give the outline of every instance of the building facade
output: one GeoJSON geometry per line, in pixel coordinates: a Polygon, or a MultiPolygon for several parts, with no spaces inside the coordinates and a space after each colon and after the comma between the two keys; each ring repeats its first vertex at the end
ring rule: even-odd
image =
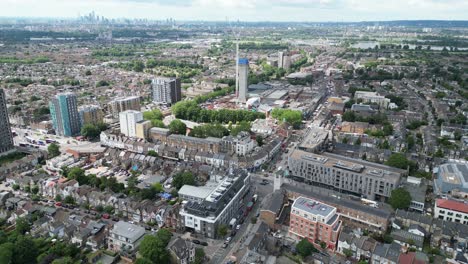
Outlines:
{"type": "Polygon", "coordinates": [[[80,134],[81,125],[80,116],[78,112],[76,95],[73,93],[62,93],[56,95],[49,104],[51,117],[56,135],[63,136],[75,136],[80,134]]]}
{"type": "Polygon", "coordinates": [[[129,137],[136,137],[137,133],[136,126],[138,122],[143,120],[143,116],[142,112],[137,111],[133,110],[128,110],[123,112],[119,113],[120,128],[120,132],[125,135],[129,137]]]}
{"type": "Polygon", "coordinates": [[[294,202],[291,209],[289,235],[293,238],[299,240],[305,238],[316,245],[320,245],[325,243],[327,249],[334,250],[336,249],[339,234],[341,227],[341,222],[336,208],[309,198],[302,197],[298,197],[294,202]]]}
{"type": "Polygon", "coordinates": [[[2,124],[0,127],[0,155],[6,154],[12,151],[14,148],[13,138],[9,121],[7,108],[6,105],[6,98],[5,93],[3,89],[0,89],[0,123],[2,124]]]}
{"type": "Polygon", "coordinates": [[[355,99],[361,99],[365,103],[374,103],[378,105],[383,109],[387,109],[390,103],[390,99],[386,98],[383,96],[379,95],[375,92],[360,91],[356,91],[355,95],[354,96],[355,99]]]}
{"type": "Polygon", "coordinates": [[[232,171],[219,182],[219,183],[202,202],[192,200],[187,202],[180,212],[183,225],[185,228],[201,234],[209,238],[216,238],[218,226],[222,224],[227,225],[234,218],[238,218],[240,213],[240,209],[246,204],[248,199],[247,195],[250,191],[251,181],[250,176],[245,170],[237,169],[232,171]]]}
{"type": "Polygon", "coordinates": [[[136,137],[139,138],[144,139],[148,138],[150,127],[151,129],[151,121],[147,120],[141,120],[136,123],[136,137]]]}
{"type": "Polygon", "coordinates": [[[130,96],[132,97],[118,98],[110,102],[109,104],[112,115],[115,119],[119,117],[119,113],[128,110],[132,110],[139,111],[141,110],[140,97],[138,96],[130,96]]]}
{"type": "Polygon", "coordinates": [[[238,62],[239,66],[239,71],[238,82],[239,86],[238,97],[238,101],[242,103],[246,103],[247,100],[248,86],[249,62],[248,59],[244,58],[240,58],[238,62]]]}
{"type": "Polygon", "coordinates": [[[296,149],[292,152],[288,158],[288,167],[291,175],[303,180],[307,183],[313,183],[342,191],[344,191],[359,195],[369,199],[385,199],[390,197],[392,190],[396,189],[399,185],[401,177],[406,171],[387,166],[350,158],[329,153],[324,153],[320,155],[311,153],[296,149]]]}
{"type": "Polygon", "coordinates": [[[95,125],[102,122],[104,117],[102,109],[98,106],[94,105],[87,105],[79,108],[80,121],[82,126],[86,125],[87,124],[91,124],[95,125]]]}
{"type": "Polygon", "coordinates": [[[152,98],[154,103],[167,104],[173,104],[181,100],[181,83],[179,78],[157,78],[152,80],[152,98]]]}
{"type": "Polygon", "coordinates": [[[468,205],[464,202],[446,199],[437,199],[435,204],[434,213],[434,217],[446,221],[455,222],[464,224],[468,224],[468,205]]]}

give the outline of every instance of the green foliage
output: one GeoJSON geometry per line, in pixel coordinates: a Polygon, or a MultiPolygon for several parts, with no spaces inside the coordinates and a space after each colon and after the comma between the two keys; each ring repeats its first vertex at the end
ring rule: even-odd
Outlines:
{"type": "Polygon", "coordinates": [[[258,118],[265,118],[265,115],[263,113],[253,112],[245,110],[228,110],[230,109],[212,110],[202,109],[195,100],[190,100],[188,101],[182,101],[177,103],[171,108],[174,115],[178,118],[203,123],[226,123],[230,122],[235,123],[242,121],[253,121],[258,118]]]}
{"type": "MultiPolygon", "coordinates": [[[[169,263],[170,257],[169,253],[166,248],[166,247],[169,242],[171,236],[170,232],[165,229],[161,229],[154,235],[146,235],[143,239],[140,245],[139,252],[144,259],[149,260],[153,263],[169,263]]],[[[142,263],[147,263],[146,261],[142,263]]]]}
{"type": "Polygon", "coordinates": [[[41,57],[36,57],[32,59],[24,59],[13,57],[0,57],[0,64],[26,64],[43,63],[48,62],[51,60],[47,57],[39,56],[41,57]]]}
{"type": "Polygon", "coordinates": [[[314,252],[317,252],[317,249],[313,246],[311,242],[310,242],[305,238],[304,237],[296,246],[296,250],[299,254],[300,255],[305,258],[306,257],[310,255],[314,252]]]}
{"type": "Polygon", "coordinates": [[[154,127],[165,128],[165,125],[162,120],[153,119],[152,121],[151,119],[151,125],[154,127]]]}
{"type": "Polygon", "coordinates": [[[409,168],[411,173],[417,169],[417,164],[412,161],[408,160],[404,154],[400,153],[393,153],[385,163],[386,165],[398,168],[403,169],[405,170],[409,168]]]}
{"type": "Polygon", "coordinates": [[[265,42],[245,42],[239,44],[239,49],[256,50],[284,50],[289,48],[290,47],[286,44],[279,43],[265,42]]]}
{"type": "Polygon", "coordinates": [[[409,192],[406,189],[402,188],[396,188],[398,189],[394,189],[391,193],[391,196],[389,200],[389,204],[395,209],[406,209],[410,206],[411,200],[411,196],[409,192]]]}
{"type": "Polygon", "coordinates": [[[16,221],[15,231],[19,234],[23,235],[31,230],[31,225],[27,219],[23,218],[18,218],[16,221]]]}
{"type": "Polygon", "coordinates": [[[226,128],[222,125],[218,123],[216,124],[207,124],[199,126],[194,127],[190,132],[190,136],[192,136],[200,138],[212,137],[221,138],[225,136],[229,135],[229,132],[227,128],[226,128]]]}
{"type": "Polygon", "coordinates": [[[172,186],[178,190],[184,185],[192,185],[194,186],[196,184],[194,175],[190,172],[189,171],[185,171],[177,174],[173,177],[172,186]]]}
{"type": "Polygon", "coordinates": [[[302,122],[302,114],[300,111],[296,110],[284,109],[276,108],[271,112],[271,116],[281,122],[287,122],[292,125],[295,129],[299,128],[302,122]]]}
{"type": "Polygon", "coordinates": [[[264,139],[261,135],[257,135],[256,137],[256,141],[259,147],[260,145],[260,147],[263,146],[264,142],[264,139]]]}
{"type": "Polygon", "coordinates": [[[250,133],[251,127],[251,123],[246,121],[242,121],[237,124],[231,129],[231,135],[233,136],[237,136],[241,131],[245,131],[250,133]]]}
{"type": "Polygon", "coordinates": [[[154,109],[149,111],[143,112],[143,116],[144,120],[161,120],[163,119],[163,115],[161,111],[158,109],[154,109]]]}
{"type": "Polygon", "coordinates": [[[102,131],[103,131],[107,129],[107,125],[103,123],[98,123],[100,124],[85,124],[81,129],[81,135],[88,138],[93,139],[98,137],[102,131]]]}
{"type": "Polygon", "coordinates": [[[48,147],[47,149],[49,158],[53,158],[59,155],[60,155],[60,153],[59,146],[55,143],[51,143],[48,147]]]}
{"type": "Polygon", "coordinates": [[[22,152],[15,152],[2,156],[0,156],[0,167],[4,164],[10,163],[10,162],[21,159],[26,156],[27,156],[27,154],[22,152]]]}
{"type": "Polygon", "coordinates": [[[156,151],[152,150],[149,150],[147,154],[148,156],[157,157],[158,157],[158,153],[157,155],[156,151]]]}
{"type": "Polygon", "coordinates": [[[228,231],[228,227],[225,225],[224,224],[220,224],[217,228],[217,235],[220,237],[225,237],[227,235],[228,231]]]}
{"type": "Polygon", "coordinates": [[[85,75],[88,76],[92,75],[92,72],[90,70],[86,70],[85,75]]]}
{"type": "Polygon", "coordinates": [[[35,82],[30,79],[25,79],[19,78],[15,77],[17,78],[9,78],[4,80],[5,83],[17,83],[22,86],[25,87],[35,82]]]}
{"type": "Polygon", "coordinates": [[[111,84],[107,81],[105,80],[101,80],[96,83],[96,87],[108,86],[111,84]]]}
{"type": "Polygon", "coordinates": [[[172,121],[171,122],[169,125],[169,129],[171,133],[176,134],[180,134],[185,135],[187,127],[186,127],[185,123],[178,119],[176,119],[172,121]]]}
{"type": "Polygon", "coordinates": [[[411,122],[407,125],[406,124],[406,128],[410,130],[414,130],[420,127],[420,126],[424,126],[428,124],[426,121],[420,121],[416,120],[411,122]]]}
{"type": "Polygon", "coordinates": [[[193,264],[202,264],[204,262],[205,258],[205,253],[203,249],[204,248],[196,248],[195,251],[195,261],[194,259],[193,264]]]}
{"type": "Polygon", "coordinates": [[[71,196],[69,195],[65,197],[64,202],[64,203],[69,204],[75,204],[75,199],[71,196]]]}

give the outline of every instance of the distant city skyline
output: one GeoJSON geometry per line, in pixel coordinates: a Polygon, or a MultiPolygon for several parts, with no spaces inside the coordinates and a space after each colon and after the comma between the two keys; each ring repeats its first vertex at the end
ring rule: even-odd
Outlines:
{"type": "Polygon", "coordinates": [[[155,20],[163,20],[169,18],[180,20],[190,20],[223,21],[227,19],[234,21],[301,21],[322,22],[333,21],[342,22],[404,20],[468,20],[468,1],[460,0],[394,0],[390,1],[358,0],[84,0],[78,1],[44,0],[1,0],[0,5],[0,17],[39,17],[74,18],[95,11],[97,15],[109,18],[145,18],[155,20]]]}

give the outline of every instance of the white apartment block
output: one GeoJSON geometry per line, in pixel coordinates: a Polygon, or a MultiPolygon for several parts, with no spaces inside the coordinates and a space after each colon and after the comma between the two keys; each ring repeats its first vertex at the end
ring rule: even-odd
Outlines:
{"type": "Polygon", "coordinates": [[[360,91],[356,91],[354,97],[356,99],[361,99],[365,103],[374,103],[378,105],[383,109],[387,109],[390,103],[390,99],[386,98],[383,96],[379,95],[375,92],[360,91]]]}
{"type": "Polygon", "coordinates": [[[128,110],[123,112],[119,113],[120,127],[120,132],[125,135],[129,137],[136,137],[136,123],[143,120],[143,116],[142,112],[137,111],[133,110],[128,110]]]}

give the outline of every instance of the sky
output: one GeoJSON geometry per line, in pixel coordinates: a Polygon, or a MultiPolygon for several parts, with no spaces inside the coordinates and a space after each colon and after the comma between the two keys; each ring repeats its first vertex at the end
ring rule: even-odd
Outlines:
{"type": "Polygon", "coordinates": [[[319,22],[336,21],[341,22],[364,21],[411,20],[431,19],[438,20],[468,20],[468,0],[0,0],[0,17],[52,17],[75,18],[93,11],[108,18],[145,18],[159,20],[170,18],[178,20],[233,21],[302,21],[319,22]]]}

